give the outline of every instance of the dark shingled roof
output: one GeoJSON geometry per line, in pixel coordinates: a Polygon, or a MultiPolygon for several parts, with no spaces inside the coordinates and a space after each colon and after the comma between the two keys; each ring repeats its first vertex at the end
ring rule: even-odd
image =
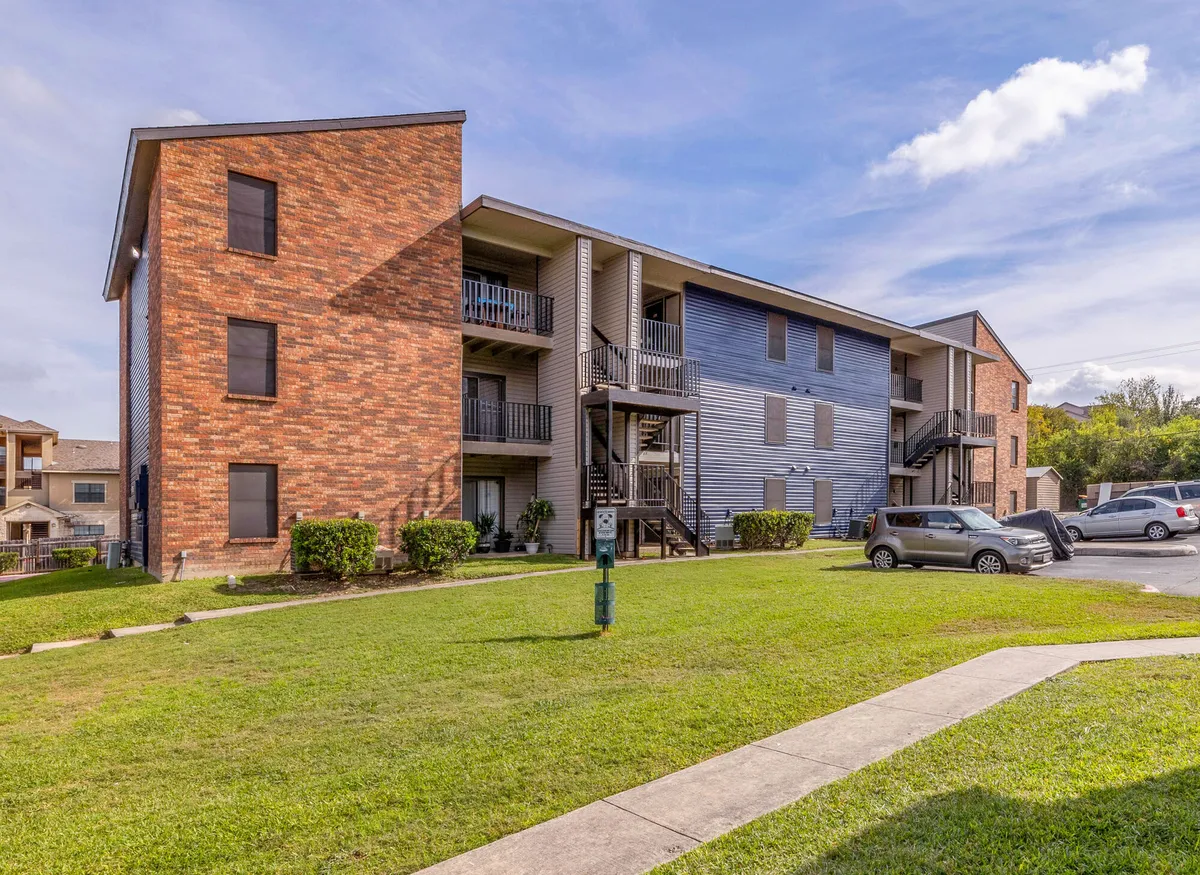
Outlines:
{"type": "Polygon", "coordinates": [[[119,471],[119,441],[85,440],[61,438],[54,450],[53,462],[48,468],[48,472],[80,472],[119,471]]]}

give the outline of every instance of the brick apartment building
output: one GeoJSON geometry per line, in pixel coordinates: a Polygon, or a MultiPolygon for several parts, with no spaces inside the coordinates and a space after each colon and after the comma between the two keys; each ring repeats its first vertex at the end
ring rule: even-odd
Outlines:
{"type": "MultiPolygon", "coordinates": [[[[487,196],[461,204],[461,112],[356,119],[138,129],[131,135],[104,295],[120,304],[122,529],[136,561],[161,578],[284,569],[291,563],[287,531],[296,518],[362,516],[378,524],[384,544],[406,520],[426,515],[470,519],[489,511],[511,530],[525,502],[535,494],[555,503],[542,548],[563,552],[588,551],[587,518],[598,503],[619,506],[624,550],[635,553],[644,544],[702,551],[715,521],[737,511],[765,507],[813,510],[824,528],[887,502],[890,483],[927,477],[904,463],[961,458],[996,445],[995,418],[973,407],[974,370],[998,366],[1004,350],[894,322],[487,196]],[[941,388],[921,396],[922,372],[941,388]]],[[[983,503],[969,491],[955,490],[953,500],[983,503]]]]}

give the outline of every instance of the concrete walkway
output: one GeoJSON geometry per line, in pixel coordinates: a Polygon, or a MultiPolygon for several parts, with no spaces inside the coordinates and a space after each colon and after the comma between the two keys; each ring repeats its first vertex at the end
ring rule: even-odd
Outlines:
{"type": "Polygon", "coordinates": [[[1156,656],[1200,655],[1200,637],[1007,648],[999,649],[842,710],[597,802],[423,870],[429,875],[638,875],[756,818],[794,802],[825,785],[1084,662],[1156,656]]]}
{"type": "Polygon", "coordinates": [[[1171,543],[1140,541],[1112,541],[1108,542],[1075,542],[1073,546],[1077,556],[1099,556],[1141,558],[1153,558],[1193,556],[1199,552],[1194,544],[1184,543],[1171,543]]]}

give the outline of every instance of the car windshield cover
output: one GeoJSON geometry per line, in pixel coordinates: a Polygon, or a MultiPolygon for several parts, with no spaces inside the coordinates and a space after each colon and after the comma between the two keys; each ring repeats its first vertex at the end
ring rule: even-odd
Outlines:
{"type": "Polygon", "coordinates": [[[969,507],[956,509],[956,512],[969,530],[985,530],[1002,528],[1001,524],[985,513],[977,508],[969,507]]]}

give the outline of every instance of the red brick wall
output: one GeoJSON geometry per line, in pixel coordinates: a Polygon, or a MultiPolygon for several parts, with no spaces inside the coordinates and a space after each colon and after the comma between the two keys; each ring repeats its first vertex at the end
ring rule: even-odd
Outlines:
{"type": "Polygon", "coordinates": [[[160,446],[160,500],[151,485],[153,570],[168,580],[179,574],[179,552],[189,550],[186,576],[287,568],[289,561],[287,530],[299,510],[307,517],[347,517],[361,511],[380,527],[381,542],[392,543],[396,527],[423,512],[457,518],[459,513],[460,279],[461,124],[450,123],[392,128],[166,141],[161,151],[161,357],[158,413],[152,412],[152,457],[160,446]],[[277,323],[277,399],[269,402],[227,398],[226,329],[229,316],[277,323]],[[231,462],[274,463],[279,469],[279,540],[232,544],[228,537],[228,466],[231,462]],[[228,170],[274,180],[278,195],[277,258],[257,257],[226,250],[228,170]]]}
{"type": "Polygon", "coordinates": [[[988,448],[975,451],[975,480],[989,480],[992,472],[993,453],[997,453],[996,462],[996,516],[1005,516],[1008,512],[1010,491],[1017,491],[1017,513],[1026,510],[1027,418],[1027,385],[1020,372],[985,325],[980,322],[977,326],[976,345],[983,350],[1002,356],[999,362],[980,364],[976,369],[975,404],[979,412],[997,414],[997,446],[995,450],[988,448]],[[1017,412],[1011,411],[1011,383],[1014,379],[1019,383],[1019,403],[1017,412]],[[1011,435],[1017,435],[1019,452],[1016,466],[1011,466],[1011,435]]]}

